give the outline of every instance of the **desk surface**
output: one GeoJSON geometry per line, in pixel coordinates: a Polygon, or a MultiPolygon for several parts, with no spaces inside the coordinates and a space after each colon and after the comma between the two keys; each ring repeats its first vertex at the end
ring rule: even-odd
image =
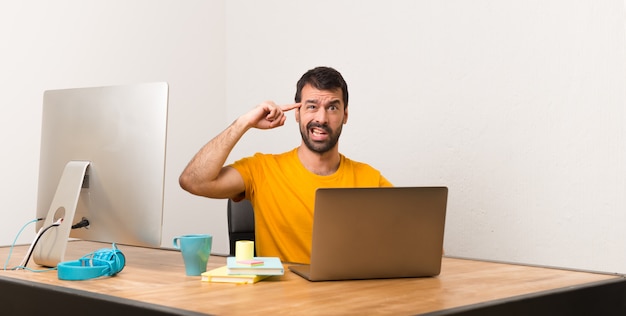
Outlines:
{"type": "MultiPolygon", "coordinates": [[[[581,286],[593,283],[622,279],[622,276],[451,258],[444,257],[441,275],[431,278],[419,278],[318,282],[309,282],[285,269],[285,276],[270,278],[252,285],[242,285],[200,282],[200,277],[190,277],[185,275],[181,254],[177,250],[155,249],[118,245],[126,257],[127,265],[121,273],[114,277],[80,281],[69,281],[59,280],[55,271],[38,273],[25,270],[0,270],[0,277],[24,280],[129,299],[207,314],[308,314],[418,314],[432,312],[541,292],[581,286]]],[[[101,248],[109,248],[110,244],[81,241],[70,241],[64,260],[74,260],[88,253],[101,248]]],[[[21,261],[27,250],[27,245],[13,248],[9,267],[13,267],[21,261]]],[[[211,256],[208,266],[209,269],[225,264],[225,257],[211,256]]],[[[9,252],[9,247],[1,247],[0,256],[4,264],[9,252]]],[[[28,267],[38,268],[33,262],[28,267]]]]}

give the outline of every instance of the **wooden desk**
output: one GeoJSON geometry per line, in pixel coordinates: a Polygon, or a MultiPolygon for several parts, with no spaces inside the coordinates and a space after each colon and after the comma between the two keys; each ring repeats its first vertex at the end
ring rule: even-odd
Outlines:
{"type": "MultiPolygon", "coordinates": [[[[540,308],[544,305],[551,309],[550,315],[556,310],[583,311],[602,309],[596,315],[614,312],[622,314],[626,311],[626,282],[622,276],[469,260],[450,258],[443,258],[442,275],[432,278],[421,278],[320,282],[309,282],[286,270],[284,276],[270,278],[252,285],[221,284],[200,282],[200,277],[189,277],[185,275],[181,254],[176,250],[154,249],[117,245],[126,256],[127,264],[121,273],[114,277],[77,281],[64,281],[57,278],[56,271],[42,272],[0,270],[0,311],[4,314],[40,314],[58,306],[61,310],[90,315],[128,312],[133,315],[142,314],[217,314],[221,315],[256,314],[302,314],[311,315],[362,314],[497,315],[506,307],[520,311],[516,314],[507,309],[506,315],[522,315],[525,309],[535,315],[542,315],[540,308]],[[538,305],[536,301],[551,297],[552,301],[538,305]]],[[[65,260],[74,260],[92,251],[102,248],[110,248],[110,244],[81,241],[73,241],[68,244],[65,260]]],[[[20,246],[13,249],[9,268],[19,264],[29,247],[20,246]]],[[[225,264],[225,257],[211,256],[208,269],[225,264]]],[[[0,257],[4,262],[8,256],[9,246],[0,249],[0,257]]],[[[28,267],[38,268],[33,262],[28,267]]]]}

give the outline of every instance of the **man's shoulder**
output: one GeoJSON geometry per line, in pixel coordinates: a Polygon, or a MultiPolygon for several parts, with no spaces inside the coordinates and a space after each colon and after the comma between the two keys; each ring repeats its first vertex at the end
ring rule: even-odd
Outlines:
{"type": "Polygon", "coordinates": [[[345,167],[353,170],[357,172],[370,172],[378,174],[380,174],[379,170],[371,166],[370,164],[356,160],[351,159],[347,157],[342,154],[341,157],[342,163],[345,167]]]}
{"type": "Polygon", "coordinates": [[[263,153],[259,152],[255,153],[251,158],[250,156],[251,159],[266,160],[274,160],[291,159],[295,156],[294,155],[296,149],[294,149],[281,153],[263,153]]]}
{"type": "Polygon", "coordinates": [[[343,163],[347,166],[357,169],[364,169],[377,170],[369,164],[367,163],[351,159],[342,154],[341,153],[341,157],[342,163],[343,163]]]}
{"type": "Polygon", "coordinates": [[[343,169],[342,173],[343,172],[351,172],[360,176],[354,178],[358,178],[360,183],[365,185],[384,186],[393,186],[393,184],[386,179],[379,170],[368,164],[363,162],[352,160],[342,155],[342,159],[344,167],[339,169],[343,169]]]}
{"type": "Polygon", "coordinates": [[[291,150],[286,152],[277,154],[275,153],[266,153],[258,152],[250,156],[242,158],[237,161],[232,165],[237,166],[257,166],[279,164],[284,164],[294,159],[297,155],[294,150],[291,150]]]}

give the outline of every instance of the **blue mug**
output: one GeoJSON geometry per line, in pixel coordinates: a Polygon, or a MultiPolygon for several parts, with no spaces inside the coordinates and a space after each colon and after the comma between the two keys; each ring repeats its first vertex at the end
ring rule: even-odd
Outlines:
{"type": "Polygon", "coordinates": [[[191,276],[197,276],[206,271],[207,263],[210,256],[212,245],[212,235],[204,234],[191,234],[187,235],[182,235],[173,238],[173,247],[181,251],[185,267],[186,275],[191,276]]]}

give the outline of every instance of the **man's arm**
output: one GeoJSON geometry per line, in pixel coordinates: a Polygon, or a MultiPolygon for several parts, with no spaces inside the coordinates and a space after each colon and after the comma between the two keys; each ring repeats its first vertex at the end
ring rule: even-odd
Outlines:
{"type": "Polygon", "coordinates": [[[269,129],[282,126],[286,119],[284,112],[299,107],[299,103],[287,105],[281,107],[269,101],[260,104],[252,110],[237,119],[222,132],[202,147],[185,168],[179,178],[179,184],[185,190],[193,194],[214,198],[230,198],[241,194],[245,189],[244,182],[240,175],[234,168],[224,167],[226,159],[234,147],[241,138],[250,128],[269,129]]]}

